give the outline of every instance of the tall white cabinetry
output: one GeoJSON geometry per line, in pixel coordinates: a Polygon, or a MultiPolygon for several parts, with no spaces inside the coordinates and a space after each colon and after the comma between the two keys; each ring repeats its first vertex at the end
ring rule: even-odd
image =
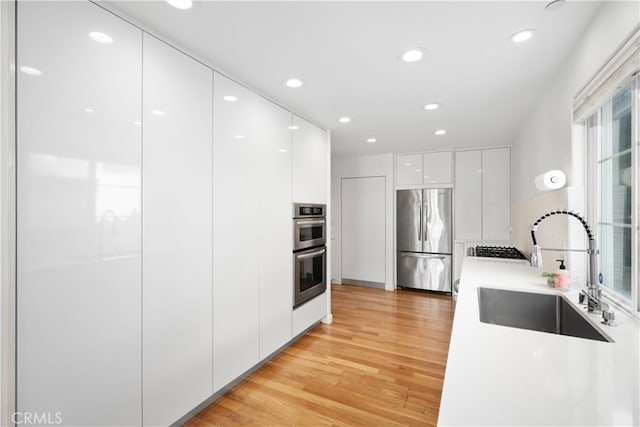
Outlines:
{"type": "Polygon", "coordinates": [[[142,32],[111,14],[87,2],[19,2],[17,6],[18,25],[17,112],[17,412],[24,413],[61,415],[63,425],[141,425],[141,419],[141,127],[142,32]],[[113,44],[99,44],[87,35],[93,31],[101,31],[113,39],[113,44]]]}
{"type": "Polygon", "coordinates": [[[484,240],[497,241],[510,241],[510,148],[500,148],[498,149],[483,150],[482,155],[482,192],[483,196],[482,205],[482,235],[484,240]]]}
{"type": "Polygon", "coordinates": [[[327,167],[328,153],[327,132],[294,114],[292,124],[294,130],[292,140],[292,194],[294,202],[301,202],[327,204],[328,199],[327,182],[328,176],[327,167]]]}
{"type": "Polygon", "coordinates": [[[488,149],[455,152],[455,240],[478,240],[506,242],[510,241],[510,148],[504,148],[488,149]]]}
{"type": "Polygon", "coordinates": [[[212,97],[213,71],[146,33],[143,40],[143,221],[143,391],[144,425],[170,425],[213,394],[212,294],[212,175],[213,161],[212,132],[212,97]]]}
{"type": "Polygon", "coordinates": [[[471,151],[455,152],[455,239],[458,240],[482,240],[482,234],[482,154],[481,150],[475,150],[471,151]]]}
{"type": "Polygon", "coordinates": [[[293,285],[292,260],[291,189],[290,166],[291,145],[290,138],[290,113],[221,75],[214,72],[214,215],[213,219],[214,239],[214,390],[222,388],[290,339],[293,285]]]}

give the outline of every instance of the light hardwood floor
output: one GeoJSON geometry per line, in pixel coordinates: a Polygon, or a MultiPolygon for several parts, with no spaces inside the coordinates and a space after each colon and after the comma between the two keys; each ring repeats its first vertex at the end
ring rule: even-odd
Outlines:
{"type": "Polygon", "coordinates": [[[187,427],[240,425],[271,426],[359,425],[374,426],[415,425],[436,425],[455,304],[449,296],[411,291],[386,292],[382,290],[333,284],[332,291],[334,323],[330,325],[321,324],[262,368],[189,421],[187,427]]]}

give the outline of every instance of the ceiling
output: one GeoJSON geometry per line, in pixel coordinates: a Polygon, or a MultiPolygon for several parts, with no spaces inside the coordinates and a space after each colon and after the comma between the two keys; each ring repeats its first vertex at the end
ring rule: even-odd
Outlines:
{"type": "Polygon", "coordinates": [[[331,131],[333,155],[338,157],[392,152],[397,153],[511,144],[545,86],[558,70],[600,6],[600,1],[569,1],[554,12],[545,11],[546,2],[504,1],[500,2],[364,1],[257,1],[196,1],[190,10],[175,9],[162,0],[146,1],[107,1],[107,6],[209,64],[218,70],[331,131]],[[427,53],[421,62],[407,63],[398,59],[403,52],[414,47],[426,48],[427,53]],[[532,40],[518,44],[510,42],[510,36],[521,29],[536,29],[532,40]],[[289,76],[301,79],[304,85],[294,90],[283,83],[289,76]],[[441,109],[424,111],[424,105],[431,102],[440,103],[441,109]],[[339,123],[337,119],[342,116],[353,118],[349,124],[339,123]],[[447,134],[440,136],[433,134],[437,129],[447,129],[447,134]],[[376,143],[366,143],[367,138],[376,138],[376,143]]]}

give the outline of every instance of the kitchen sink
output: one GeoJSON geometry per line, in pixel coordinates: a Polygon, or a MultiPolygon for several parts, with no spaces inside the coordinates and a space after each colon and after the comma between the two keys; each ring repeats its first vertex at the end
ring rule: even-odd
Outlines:
{"type": "Polygon", "coordinates": [[[600,341],[609,342],[614,342],[605,336],[577,311],[566,299],[559,295],[543,294],[479,287],[478,294],[480,321],[486,323],[518,328],[551,333],[600,341]]]}

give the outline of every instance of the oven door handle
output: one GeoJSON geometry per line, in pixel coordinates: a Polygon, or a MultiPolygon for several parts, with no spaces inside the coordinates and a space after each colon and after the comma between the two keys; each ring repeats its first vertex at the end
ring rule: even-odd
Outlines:
{"type": "Polygon", "coordinates": [[[310,258],[322,254],[326,252],[326,249],[324,248],[313,252],[301,254],[297,254],[296,257],[297,260],[301,260],[310,258]]]}
{"type": "Polygon", "coordinates": [[[300,226],[303,225],[312,225],[325,224],[326,221],[324,219],[321,219],[317,220],[308,220],[296,221],[296,225],[300,226]]]}

